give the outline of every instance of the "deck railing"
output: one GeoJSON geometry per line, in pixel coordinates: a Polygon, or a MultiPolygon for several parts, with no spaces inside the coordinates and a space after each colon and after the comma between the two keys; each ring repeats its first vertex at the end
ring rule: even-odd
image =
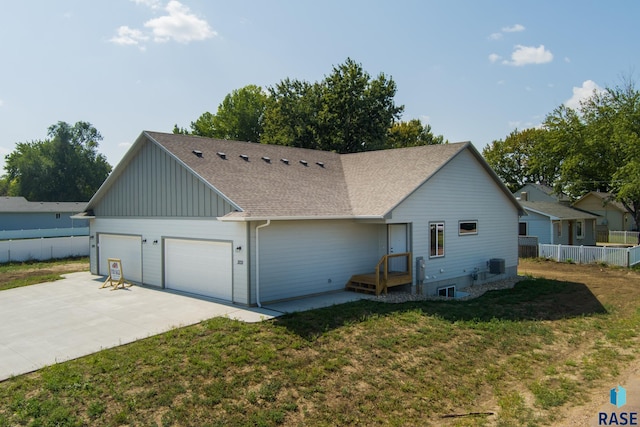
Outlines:
{"type": "Polygon", "coordinates": [[[375,269],[376,285],[376,293],[378,296],[383,290],[386,294],[389,285],[393,286],[394,278],[400,276],[412,276],[412,271],[411,252],[402,252],[404,253],[384,254],[377,264],[375,269]],[[400,258],[402,257],[406,258],[406,264],[404,270],[400,271],[390,271],[389,266],[389,258],[400,258]]]}

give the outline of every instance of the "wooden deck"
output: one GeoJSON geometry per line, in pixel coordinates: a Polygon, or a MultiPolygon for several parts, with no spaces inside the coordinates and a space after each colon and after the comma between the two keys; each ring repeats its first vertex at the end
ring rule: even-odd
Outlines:
{"type": "Polygon", "coordinates": [[[372,273],[357,274],[352,276],[346,285],[346,290],[368,293],[379,295],[383,292],[386,293],[389,287],[400,286],[413,283],[412,270],[412,257],[410,252],[406,253],[390,254],[383,256],[376,266],[376,271],[372,273]],[[406,271],[388,271],[389,265],[389,258],[400,258],[402,257],[406,259],[406,271]]]}

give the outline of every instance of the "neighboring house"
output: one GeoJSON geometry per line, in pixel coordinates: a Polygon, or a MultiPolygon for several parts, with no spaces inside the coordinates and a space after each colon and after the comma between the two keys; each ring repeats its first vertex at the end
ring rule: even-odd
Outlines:
{"type": "Polygon", "coordinates": [[[595,225],[597,216],[554,202],[543,202],[519,201],[527,215],[520,218],[519,234],[523,236],[538,236],[538,243],[545,244],[584,245],[592,246],[596,244],[596,238],[595,225]]]}
{"type": "Polygon", "coordinates": [[[23,197],[0,197],[0,240],[10,239],[89,235],[88,219],[75,219],[71,217],[83,210],[87,202],[36,202],[28,201],[23,197]]]}
{"type": "Polygon", "coordinates": [[[452,286],[460,287],[516,276],[518,260],[518,217],[524,211],[470,142],[348,154],[153,132],[143,132],[88,204],[83,214],[90,219],[91,269],[93,274],[108,275],[108,258],[121,258],[125,278],[133,282],[203,295],[245,305],[252,305],[344,289],[351,275],[373,271],[380,258],[389,253],[412,252],[412,266],[420,257],[425,260],[426,272],[423,289],[430,294],[452,286]],[[490,259],[502,261],[503,270],[487,271],[490,259]]]}
{"type": "Polygon", "coordinates": [[[620,202],[615,201],[614,196],[610,193],[592,191],[584,195],[573,204],[575,208],[598,215],[597,223],[598,229],[605,232],[610,231],[637,231],[638,227],[633,217],[624,207],[620,202]]]}
{"type": "Polygon", "coordinates": [[[527,183],[520,189],[513,194],[519,201],[548,202],[552,202],[561,203],[565,205],[569,205],[570,201],[569,197],[564,194],[556,194],[553,188],[542,184],[527,183]]]}

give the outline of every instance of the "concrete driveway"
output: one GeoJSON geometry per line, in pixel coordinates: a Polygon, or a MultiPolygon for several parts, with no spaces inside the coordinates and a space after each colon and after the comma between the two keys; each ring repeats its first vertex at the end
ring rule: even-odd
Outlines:
{"type": "Polygon", "coordinates": [[[203,320],[219,316],[225,316],[247,322],[256,322],[279,316],[283,312],[260,308],[244,308],[170,292],[135,286],[122,290],[99,289],[104,279],[86,272],[67,274],[65,280],[7,290],[0,292],[0,381],[13,376],[33,371],[48,365],[72,359],[164,332],[177,327],[198,323],[203,320]]]}

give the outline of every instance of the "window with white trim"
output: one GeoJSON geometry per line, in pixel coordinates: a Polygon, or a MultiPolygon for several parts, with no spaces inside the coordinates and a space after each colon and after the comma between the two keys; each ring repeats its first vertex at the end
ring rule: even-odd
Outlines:
{"type": "Polygon", "coordinates": [[[577,220],[576,223],[576,237],[579,239],[584,239],[585,235],[585,227],[584,220],[577,220]]]}
{"type": "Polygon", "coordinates": [[[445,253],[444,250],[444,236],[445,222],[435,222],[429,223],[430,231],[430,257],[443,257],[445,253]]]}
{"type": "Polygon", "coordinates": [[[477,235],[478,233],[478,221],[474,220],[472,221],[459,221],[459,235],[477,235]]]}
{"type": "Polygon", "coordinates": [[[441,296],[449,298],[455,298],[455,286],[445,286],[447,287],[438,288],[437,293],[438,291],[438,296],[441,296]]]}
{"type": "Polygon", "coordinates": [[[528,224],[525,222],[519,222],[519,235],[521,236],[525,236],[529,235],[527,233],[528,224]]]}

